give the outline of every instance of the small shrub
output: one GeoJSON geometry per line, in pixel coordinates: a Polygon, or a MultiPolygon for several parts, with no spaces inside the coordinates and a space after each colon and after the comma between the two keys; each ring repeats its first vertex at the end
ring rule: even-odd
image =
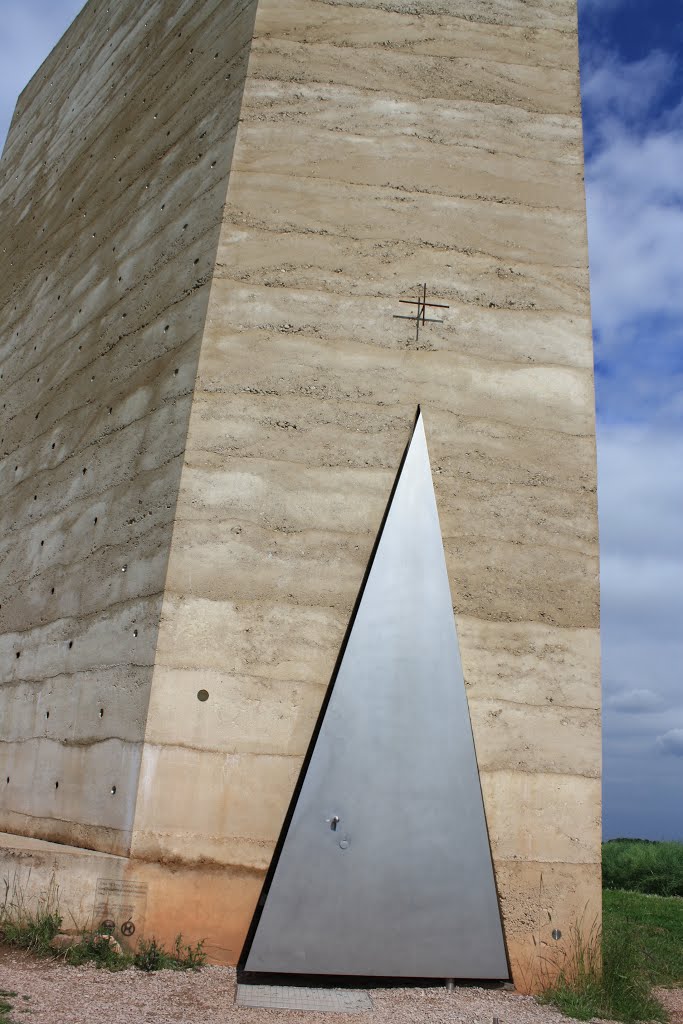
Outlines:
{"type": "Polygon", "coordinates": [[[148,940],[140,939],[134,957],[134,963],[137,968],[146,972],[151,972],[171,967],[171,957],[162,945],[158,943],[154,937],[148,940]]]}
{"type": "Polygon", "coordinates": [[[204,952],[204,940],[199,941],[195,946],[182,943],[182,935],[180,934],[175,938],[174,949],[174,958],[178,969],[188,969],[197,970],[206,964],[206,955],[204,952]]]}
{"type": "Polygon", "coordinates": [[[203,940],[193,946],[183,944],[181,933],[175,939],[173,950],[169,952],[153,936],[150,940],[140,939],[134,958],[135,966],[144,971],[153,971],[165,969],[177,970],[198,969],[206,963],[206,957],[203,951],[203,940]]]}
{"type": "Polygon", "coordinates": [[[133,960],[131,955],[122,952],[110,943],[109,936],[101,932],[89,933],[85,932],[81,937],[80,941],[65,950],[64,958],[67,963],[73,966],[79,966],[85,963],[92,963],[98,968],[103,968],[113,971],[123,970],[130,966],[133,960]]]}

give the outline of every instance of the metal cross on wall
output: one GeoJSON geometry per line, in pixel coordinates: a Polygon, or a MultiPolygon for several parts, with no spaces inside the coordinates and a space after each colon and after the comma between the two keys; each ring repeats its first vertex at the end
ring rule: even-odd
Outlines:
{"type": "Polygon", "coordinates": [[[418,298],[415,300],[399,299],[401,303],[417,305],[417,311],[415,315],[394,314],[394,318],[399,318],[412,320],[416,322],[416,339],[419,338],[420,325],[429,322],[443,323],[442,319],[426,317],[426,308],[449,308],[447,304],[431,303],[426,302],[427,286],[425,282],[418,292],[418,298]]]}

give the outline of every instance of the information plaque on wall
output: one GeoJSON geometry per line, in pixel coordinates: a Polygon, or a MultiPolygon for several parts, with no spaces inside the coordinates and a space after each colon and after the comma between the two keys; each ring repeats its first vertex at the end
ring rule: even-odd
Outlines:
{"type": "Polygon", "coordinates": [[[119,940],[123,939],[130,943],[135,943],[138,935],[144,931],[144,925],[147,895],[147,884],[101,877],[97,881],[92,921],[92,929],[109,933],[119,940]]]}

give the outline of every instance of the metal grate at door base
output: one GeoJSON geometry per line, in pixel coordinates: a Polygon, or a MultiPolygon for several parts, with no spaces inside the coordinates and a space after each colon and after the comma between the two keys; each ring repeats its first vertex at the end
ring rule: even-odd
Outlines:
{"type": "Polygon", "coordinates": [[[311,987],[268,985],[253,985],[237,984],[235,1003],[243,1007],[349,1013],[368,1012],[373,1010],[372,1000],[366,992],[357,990],[317,988],[311,987]]]}

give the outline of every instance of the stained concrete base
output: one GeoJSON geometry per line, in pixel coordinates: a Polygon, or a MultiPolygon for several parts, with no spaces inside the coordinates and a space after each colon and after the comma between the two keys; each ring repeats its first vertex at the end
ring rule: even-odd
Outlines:
{"type": "MultiPolygon", "coordinates": [[[[115,938],[124,946],[133,947],[141,936],[154,937],[170,947],[182,927],[183,941],[192,944],[203,941],[209,964],[236,965],[264,879],[261,872],[241,873],[219,865],[202,864],[194,866],[152,863],[0,832],[0,883],[11,901],[33,910],[49,897],[57,900],[65,931],[99,927],[105,920],[113,921],[115,938]]],[[[599,919],[599,906],[586,904],[577,918],[572,896],[576,890],[599,892],[599,869],[592,866],[536,865],[538,879],[531,879],[532,865],[519,865],[523,877],[518,878],[512,900],[523,919],[506,921],[506,936],[513,981],[518,992],[537,991],[569,958],[577,927],[588,936],[599,919]],[[551,931],[561,922],[563,934],[558,941],[551,939],[551,931]],[[523,897],[536,888],[538,901],[523,897]],[[557,914],[551,916],[547,907],[553,906],[557,914]],[[587,869],[595,878],[583,877],[587,869]]]]}
{"type": "Polygon", "coordinates": [[[194,944],[203,939],[208,962],[231,965],[236,963],[261,887],[262,877],[255,874],[253,879],[232,877],[223,869],[205,865],[193,867],[147,863],[141,861],[4,833],[0,833],[0,884],[7,893],[7,901],[33,911],[49,899],[57,900],[65,931],[99,927],[106,919],[115,923],[114,935],[123,946],[134,946],[140,936],[154,936],[169,947],[182,927],[183,942],[194,944]]]}

